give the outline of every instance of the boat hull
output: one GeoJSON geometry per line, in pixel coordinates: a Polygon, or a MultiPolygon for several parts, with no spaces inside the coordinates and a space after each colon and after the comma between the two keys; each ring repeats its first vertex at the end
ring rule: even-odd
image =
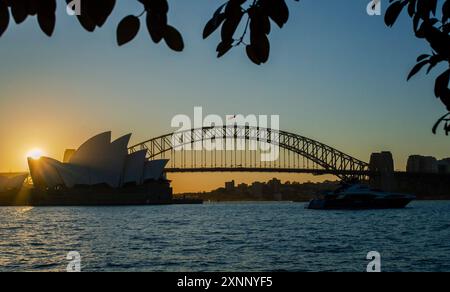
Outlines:
{"type": "Polygon", "coordinates": [[[309,202],[306,209],[327,210],[358,210],[381,209],[398,209],[405,208],[414,198],[396,198],[394,199],[383,199],[361,200],[355,200],[335,199],[331,200],[323,199],[315,199],[309,202]]]}

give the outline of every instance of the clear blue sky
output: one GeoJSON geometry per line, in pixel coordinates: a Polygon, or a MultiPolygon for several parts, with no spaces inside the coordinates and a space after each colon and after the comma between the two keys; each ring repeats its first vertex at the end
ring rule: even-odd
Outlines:
{"type": "MultiPolygon", "coordinates": [[[[215,58],[215,48],[218,42],[218,34],[205,41],[201,37],[202,28],[214,11],[223,1],[201,0],[171,0],[170,22],[183,33],[187,49],[180,55],[171,51],[163,44],[157,45],[152,43],[144,26],[136,39],[130,44],[120,48],[115,45],[115,30],[120,19],[128,14],[138,14],[142,10],[137,1],[121,1],[106,25],[95,33],[85,32],[74,18],[65,15],[61,0],[56,30],[53,38],[47,38],[39,29],[35,18],[28,19],[24,25],[11,24],[7,33],[0,39],[0,171],[20,170],[26,167],[22,153],[27,149],[37,146],[44,148],[50,155],[59,158],[64,148],[77,146],[85,139],[103,130],[112,130],[116,136],[130,132],[134,133],[134,143],[170,131],[170,121],[174,115],[180,113],[192,114],[194,106],[203,106],[207,113],[226,114],[280,114],[281,128],[321,141],[367,161],[371,152],[383,150],[393,151],[399,168],[403,168],[409,154],[435,155],[439,158],[449,156],[450,137],[431,135],[431,128],[436,119],[444,113],[444,107],[433,97],[433,78],[420,75],[407,84],[406,77],[417,56],[428,51],[426,45],[413,37],[410,20],[404,15],[394,29],[388,29],[383,22],[383,17],[369,17],[366,13],[367,0],[353,0],[341,1],[319,0],[287,1],[291,9],[291,20],[282,31],[273,25],[271,58],[265,66],[257,67],[247,60],[243,48],[235,50],[221,59],[215,58]]],[[[384,11],[388,0],[383,0],[384,11]]]]}

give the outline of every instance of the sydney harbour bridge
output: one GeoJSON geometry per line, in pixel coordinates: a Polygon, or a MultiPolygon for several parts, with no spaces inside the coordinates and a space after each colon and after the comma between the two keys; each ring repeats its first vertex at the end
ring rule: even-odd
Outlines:
{"type": "Polygon", "coordinates": [[[166,171],[170,173],[199,172],[262,172],[285,173],[308,173],[317,175],[332,174],[343,180],[364,179],[371,175],[369,164],[323,143],[300,135],[278,130],[256,127],[230,125],[232,126],[208,127],[178,131],[154,138],[135,145],[129,148],[130,153],[143,150],[147,150],[147,156],[150,160],[161,159],[170,159],[166,171]]]}

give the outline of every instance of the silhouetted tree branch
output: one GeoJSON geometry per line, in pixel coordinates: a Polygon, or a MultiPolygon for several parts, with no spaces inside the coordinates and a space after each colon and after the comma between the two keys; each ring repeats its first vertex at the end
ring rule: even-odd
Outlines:
{"type": "MultiPolygon", "coordinates": [[[[225,0],[224,4],[219,7],[205,26],[203,33],[205,40],[221,26],[221,41],[216,48],[219,58],[235,47],[246,44],[246,51],[250,60],[259,65],[268,61],[270,53],[270,43],[268,38],[272,21],[282,28],[289,18],[289,10],[285,0],[225,0]],[[235,40],[235,36],[245,16],[247,19],[242,36],[235,40]],[[248,45],[246,39],[248,30],[250,33],[248,45]]],[[[177,29],[168,23],[169,4],[167,0],[135,0],[142,4],[144,11],[136,15],[128,15],[121,20],[117,28],[117,44],[121,46],[133,40],[139,32],[141,27],[141,17],[145,16],[145,23],[151,39],[157,44],[164,40],[168,47],[177,52],[183,51],[184,47],[183,37],[177,29]]],[[[41,29],[47,36],[52,36],[55,27],[57,2],[53,0],[0,0],[0,37],[6,31],[9,25],[11,14],[16,24],[20,24],[26,20],[28,16],[37,16],[38,22],[41,29]]],[[[116,0],[65,0],[67,6],[74,11],[76,7],[81,7],[77,18],[83,28],[90,32],[103,26],[115,8],[116,0]]]]}
{"type": "MultiPolygon", "coordinates": [[[[449,87],[450,73],[450,25],[449,21],[450,15],[450,0],[441,1],[435,0],[390,0],[391,4],[388,9],[385,16],[385,22],[387,26],[392,27],[397,20],[401,12],[406,9],[413,22],[413,27],[416,37],[424,40],[429,43],[431,49],[431,53],[422,55],[417,58],[417,63],[412,69],[406,80],[409,80],[426,66],[428,66],[426,73],[427,74],[439,64],[443,64],[449,68],[444,70],[436,79],[434,92],[436,97],[438,97],[450,112],[450,91],[449,87]]],[[[440,125],[444,125],[444,132],[448,135],[450,131],[450,113],[439,119],[433,128],[433,133],[436,133],[437,129],[440,125]]]]}

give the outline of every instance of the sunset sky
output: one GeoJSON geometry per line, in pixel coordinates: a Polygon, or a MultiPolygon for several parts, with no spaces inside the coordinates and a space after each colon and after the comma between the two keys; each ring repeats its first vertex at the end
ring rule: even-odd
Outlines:
{"type": "MultiPolygon", "coordinates": [[[[193,1],[171,0],[170,22],[182,32],[187,47],[180,55],[169,50],[165,44],[154,45],[143,24],[137,39],[123,47],[117,47],[115,37],[116,27],[121,18],[129,14],[139,14],[143,8],[135,1],[120,1],[114,13],[103,28],[94,33],[85,32],[75,18],[66,15],[64,7],[60,4],[55,35],[49,39],[40,30],[34,17],[19,26],[12,24],[0,41],[0,172],[27,170],[25,155],[32,149],[41,148],[46,155],[61,159],[65,148],[75,148],[96,133],[112,130],[115,138],[132,131],[132,143],[174,131],[169,124],[175,114],[193,115],[193,106],[202,106],[206,114],[280,114],[281,129],[313,138],[367,162],[372,152],[386,150],[393,151],[397,169],[404,169],[409,154],[433,155],[440,159],[449,156],[450,137],[431,134],[432,124],[446,111],[433,94],[435,73],[426,77],[420,74],[407,84],[406,77],[418,55],[429,52],[426,45],[414,37],[409,19],[404,14],[396,27],[388,29],[380,16],[370,17],[366,14],[367,0],[330,1],[320,0],[289,1],[292,16],[286,27],[281,30],[272,25],[270,62],[259,68],[247,59],[243,48],[236,49],[221,59],[215,57],[218,34],[204,41],[201,34],[204,25],[222,1],[197,0],[193,1]]],[[[276,175],[218,175],[173,175],[175,192],[209,189],[223,184],[224,180],[235,178],[240,181],[266,180],[276,175]]],[[[282,179],[299,180],[311,178],[285,174],[282,179]]]]}

